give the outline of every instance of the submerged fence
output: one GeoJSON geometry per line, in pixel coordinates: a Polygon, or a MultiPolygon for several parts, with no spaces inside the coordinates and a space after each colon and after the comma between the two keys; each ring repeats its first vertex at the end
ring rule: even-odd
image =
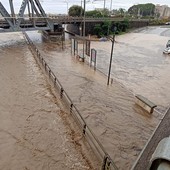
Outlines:
{"type": "Polygon", "coordinates": [[[91,147],[98,157],[99,156],[101,160],[102,158],[102,161],[101,170],[118,170],[118,169],[113,161],[109,155],[105,150],[103,146],[91,130],[82,116],[76,106],[75,106],[70,98],[64,89],[60,82],[57,78],[44,59],[41,55],[39,51],[29,37],[24,31],[23,33],[28,43],[30,46],[32,51],[35,55],[35,58],[38,63],[44,70],[47,74],[52,82],[56,90],[60,96],[60,98],[69,111],[72,116],[77,123],[81,130],[83,135],[84,136],[91,147]]]}

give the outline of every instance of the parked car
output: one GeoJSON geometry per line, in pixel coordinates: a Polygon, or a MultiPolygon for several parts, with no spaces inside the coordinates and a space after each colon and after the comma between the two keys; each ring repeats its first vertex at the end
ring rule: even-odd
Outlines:
{"type": "Polygon", "coordinates": [[[170,22],[166,22],[165,25],[170,25],[170,22]]]}
{"type": "Polygon", "coordinates": [[[163,54],[170,54],[170,47],[168,47],[164,49],[163,54]]]}
{"type": "Polygon", "coordinates": [[[166,45],[166,48],[170,47],[170,41],[169,39],[166,45]]]}

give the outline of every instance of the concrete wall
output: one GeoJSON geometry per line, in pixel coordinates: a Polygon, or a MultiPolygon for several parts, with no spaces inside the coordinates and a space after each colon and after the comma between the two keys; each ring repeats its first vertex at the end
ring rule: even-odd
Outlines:
{"type": "MultiPolygon", "coordinates": [[[[68,31],[73,33],[75,34],[82,35],[83,29],[83,22],[82,25],[80,24],[82,23],[76,23],[74,24],[69,24],[67,25],[67,29],[68,31]],[[80,30],[81,25],[82,26],[82,31],[80,30]]],[[[86,31],[86,35],[90,34],[93,35],[94,35],[94,28],[96,24],[101,24],[101,22],[86,22],[86,29],[85,27],[86,31]]],[[[148,26],[148,22],[146,21],[130,21],[130,28],[138,28],[148,26]]],[[[114,24],[114,23],[115,22],[111,23],[114,24]]]]}
{"type": "Polygon", "coordinates": [[[78,23],[74,24],[67,24],[66,28],[67,30],[68,31],[75,34],[80,35],[80,24],[78,23]]]}

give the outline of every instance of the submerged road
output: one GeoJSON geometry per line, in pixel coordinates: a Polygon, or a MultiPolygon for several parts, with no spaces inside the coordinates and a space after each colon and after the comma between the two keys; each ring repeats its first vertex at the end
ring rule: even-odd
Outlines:
{"type": "MultiPolygon", "coordinates": [[[[70,42],[66,43],[64,51],[58,44],[47,42],[43,42],[39,33],[35,32],[30,32],[29,34],[36,44],[45,59],[85,119],[90,127],[114,161],[120,170],[130,169],[137,158],[164,114],[164,110],[168,107],[169,102],[169,58],[162,55],[161,51],[168,38],[164,36],[169,32],[164,29],[164,33],[162,33],[162,28],[155,28],[161,30],[161,35],[155,35],[154,27],[151,33],[145,32],[127,34],[116,38],[117,46],[114,55],[118,57],[113,62],[113,69],[112,76],[115,78],[112,85],[106,86],[107,80],[105,76],[97,71],[93,71],[87,64],[81,63],[74,57],[70,55],[70,42]],[[134,103],[134,93],[139,93],[147,97],[152,101],[159,105],[159,110],[161,113],[154,112],[151,116],[134,103]],[[155,51],[151,47],[157,47],[155,51]],[[125,86],[132,90],[127,90],[125,86]]],[[[54,96],[42,73],[37,66],[21,34],[4,34],[1,36],[0,77],[1,81],[0,90],[1,97],[0,102],[1,111],[0,112],[0,139],[0,169],[56,169],[56,167],[60,169],[93,169],[93,163],[87,159],[81,149],[74,141],[79,136],[67,121],[67,117],[61,108],[60,103],[54,96]]],[[[98,65],[103,72],[107,74],[111,42],[97,42],[91,45],[99,50],[98,65]]]]}
{"type": "MultiPolygon", "coordinates": [[[[168,76],[170,71],[170,56],[166,55],[163,55],[163,51],[167,42],[170,38],[170,27],[148,27],[146,28],[142,28],[133,32],[119,36],[116,36],[116,40],[114,48],[112,68],[111,77],[115,79],[121,83],[135,94],[139,94],[147,98],[158,106],[157,108],[160,112],[164,113],[170,105],[170,76],[168,76]]],[[[109,61],[110,59],[111,41],[105,42],[92,42],[91,47],[97,49],[97,66],[103,73],[108,74],[109,61]]]]}
{"type": "Polygon", "coordinates": [[[48,64],[51,68],[54,73],[58,78],[63,86],[65,90],[71,98],[74,103],[77,107],[84,118],[112,158],[118,167],[118,168],[122,170],[126,169],[130,169],[140,153],[152,133],[161,119],[162,115],[155,112],[151,115],[147,113],[142,109],[135,104],[134,99],[134,95],[128,90],[123,86],[115,80],[111,86],[106,86],[107,78],[97,71],[95,71],[87,65],[78,61],[75,57],[71,56],[70,51],[70,47],[69,43],[64,51],[60,47],[54,43],[44,43],[40,42],[40,38],[37,33],[31,33],[30,36],[33,40],[48,64]]]}
{"type": "Polygon", "coordinates": [[[40,69],[36,63],[21,33],[15,33],[11,34],[1,34],[0,41],[0,121],[0,169],[3,170],[48,170],[67,170],[74,169],[78,170],[82,169],[85,170],[98,169],[97,162],[94,164],[95,157],[89,148],[85,148],[82,142],[75,142],[80,136],[75,124],[67,115],[61,106],[60,101],[55,98],[54,94],[40,69]]]}

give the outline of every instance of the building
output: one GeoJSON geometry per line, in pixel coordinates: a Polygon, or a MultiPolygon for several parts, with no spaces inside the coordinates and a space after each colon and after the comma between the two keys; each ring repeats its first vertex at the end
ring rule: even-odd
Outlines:
{"type": "Polygon", "coordinates": [[[166,5],[159,5],[159,4],[155,6],[155,13],[159,15],[160,18],[170,18],[170,7],[169,7],[166,5]]]}

